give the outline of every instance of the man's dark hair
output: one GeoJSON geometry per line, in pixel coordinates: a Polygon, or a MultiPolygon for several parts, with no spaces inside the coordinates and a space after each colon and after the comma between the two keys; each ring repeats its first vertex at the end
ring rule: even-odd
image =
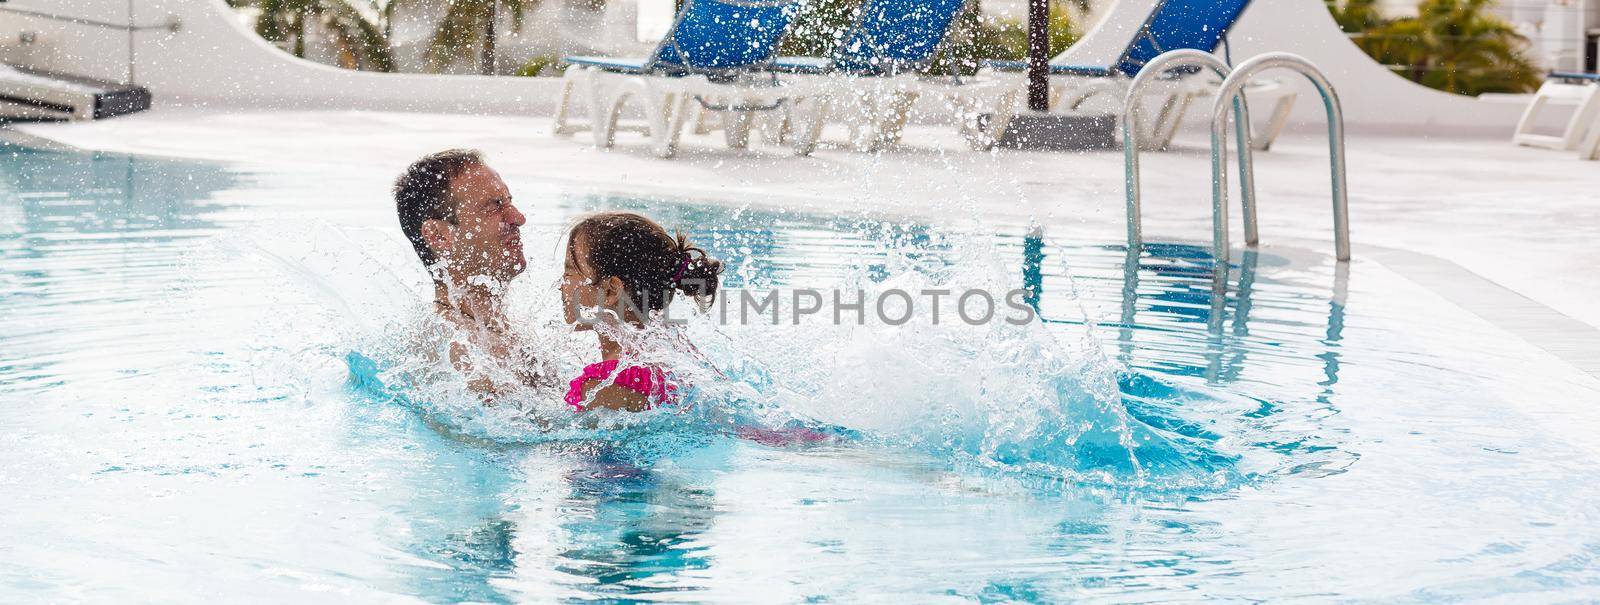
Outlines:
{"type": "Polygon", "coordinates": [[[425,156],[411,164],[397,180],[393,191],[402,232],[412,244],[417,255],[424,265],[432,265],[437,258],[422,236],[422,224],[428,220],[443,220],[454,224],[457,219],[455,205],[450,199],[450,187],[453,179],[470,166],[484,164],[480,151],[468,149],[450,149],[425,156]]]}

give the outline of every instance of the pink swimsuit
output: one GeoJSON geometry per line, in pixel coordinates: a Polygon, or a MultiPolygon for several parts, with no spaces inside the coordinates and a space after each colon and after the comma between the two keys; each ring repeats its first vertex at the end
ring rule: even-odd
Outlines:
{"type": "MultiPolygon", "coordinates": [[[[677,385],[670,383],[664,370],[635,366],[628,366],[617,373],[613,384],[645,395],[656,402],[671,404],[676,400],[677,385]]],[[[616,370],[619,364],[619,360],[607,360],[586,366],[580,375],[570,382],[569,390],[564,401],[576,411],[584,411],[585,386],[591,379],[604,384],[616,370]]]]}
{"type": "MultiPolygon", "coordinates": [[[[647,409],[653,408],[656,403],[676,404],[678,385],[668,380],[667,373],[663,370],[638,366],[628,366],[617,373],[612,383],[644,395],[651,400],[647,409]]],[[[779,447],[816,444],[833,440],[828,434],[807,428],[774,429],[740,426],[735,433],[738,437],[770,446],[779,447]]],[[[586,366],[579,376],[572,380],[564,401],[576,412],[584,411],[585,387],[591,380],[604,385],[619,365],[619,360],[608,360],[586,366]]]]}

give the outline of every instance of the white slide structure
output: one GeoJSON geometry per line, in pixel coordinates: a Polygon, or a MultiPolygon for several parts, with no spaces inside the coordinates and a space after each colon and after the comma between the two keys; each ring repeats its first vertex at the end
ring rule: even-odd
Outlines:
{"type": "Polygon", "coordinates": [[[67,75],[33,71],[0,64],[0,118],[46,120],[100,119],[148,109],[151,100],[148,90],[143,88],[67,75]]]}
{"type": "MultiPolygon", "coordinates": [[[[10,0],[5,6],[110,22],[161,23],[176,19],[178,31],[144,30],[130,36],[60,22],[0,13],[0,62],[20,67],[124,82],[131,62],[134,82],[151,90],[157,105],[202,105],[214,108],[247,107],[551,115],[559,91],[560,79],[453,75],[395,74],[351,71],[297,59],[259,38],[224,0],[136,0],[130,17],[128,2],[101,0],[10,0]],[[35,36],[31,45],[17,42],[23,31],[35,36]]],[[[1267,52],[1288,50],[1316,63],[1339,89],[1350,130],[1444,135],[1467,134],[1510,136],[1527,99],[1484,100],[1445,93],[1411,83],[1370,60],[1336,25],[1321,0],[1255,0],[1229,35],[1234,62],[1267,52]]],[[[1294,116],[1308,124],[1322,120],[1317,94],[1304,89],[1294,116]]]]}
{"type": "MultiPolygon", "coordinates": [[[[1370,59],[1337,25],[1321,0],[1254,0],[1229,35],[1231,57],[1236,64],[1254,56],[1270,52],[1292,52],[1316,64],[1338,91],[1350,131],[1434,135],[1477,135],[1509,137],[1528,100],[1511,96],[1476,98],[1434,90],[1402,78],[1370,59]]],[[[1319,96],[1302,77],[1283,77],[1301,89],[1293,120],[1321,129],[1324,113],[1319,96]]]]}
{"type": "Polygon", "coordinates": [[[2,6],[87,20],[136,25],[176,23],[176,29],[145,29],[129,33],[0,11],[0,61],[13,66],[121,82],[132,72],[133,82],[150,90],[157,106],[178,104],[223,109],[234,107],[349,110],[360,109],[452,113],[547,114],[554,105],[559,79],[462,75],[399,74],[348,70],[296,58],[260,38],[223,0],[11,0],[2,6]],[[24,32],[34,39],[30,44],[18,42],[24,32]]]}

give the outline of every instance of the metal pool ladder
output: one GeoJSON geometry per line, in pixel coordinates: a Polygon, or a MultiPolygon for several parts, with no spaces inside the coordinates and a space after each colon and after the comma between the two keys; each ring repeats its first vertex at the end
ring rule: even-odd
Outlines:
{"type": "MultiPolygon", "coordinates": [[[[1132,80],[1125,98],[1121,119],[1122,141],[1125,163],[1126,216],[1127,223],[1128,247],[1132,252],[1142,248],[1142,225],[1139,151],[1139,101],[1145,89],[1158,80],[1172,78],[1166,73],[1171,70],[1189,67],[1207,67],[1220,77],[1227,78],[1233,70],[1220,59],[1211,53],[1193,49],[1178,49],[1161,54],[1146,64],[1132,80]]],[[[1255,198],[1251,149],[1250,119],[1243,95],[1238,95],[1234,102],[1236,136],[1238,140],[1241,185],[1243,202],[1247,207],[1252,206],[1255,198]]]]}
{"type": "Polygon", "coordinates": [[[1229,257],[1229,242],[1227,200],[1227,126],[1229,105],[1233,108],[1239,151],[1242,207],[1246,244],[1254,248],[1259,242],[1248,115],[1242,94],[1243,88],[1256,74],[1267,69],[1282,68],[1298,72],[1309,80],[1320,94],[1326,111],[1329,143],[1336,259],[1343,262],[1350,259],[1343,111],[1336,92],[1320,69],[1303,57],[1289,53],[1270,53],[1251,58],[1229,72],[1224,64],[1213,55],[1194,50],[1177,50],[1160,55],[1143,68],[1130,86],[1123,113],[1123,128],[1128,216],[1129,250],[1141,247],[1140,204],[1136,104],[1141,90],[1171,67],[1206,66],[1224,77],[1212,111],[1211,133],[1213,236],[1213,257],[1220,266],[1225,266],[1229,257]]]}

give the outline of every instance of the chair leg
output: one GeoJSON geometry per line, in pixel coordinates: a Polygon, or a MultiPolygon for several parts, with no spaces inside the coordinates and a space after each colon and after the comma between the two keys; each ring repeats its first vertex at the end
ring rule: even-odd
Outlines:
{"type": "Polygon", "coordinates": [[[1589,161],[1600,160],[1600,114],[1597,114],[1591,119],[1587,134],[1579,144],[1578,149],[1579,159],[1589,161]]]}
{"type": "Polygon", "coordinates": [[[873,150],[872,142],[876,135],[876,118],[878,111],[876,95],[855,90],[854,98],[855,102],[850,115],[846,118],[851,132],[850,138],[851,147],[857,151],[868,152],[873,150]]]}
{"type": "MultiPolygon", "coordinates": [[[[987,151],[993,148],[996,141],[988,136],[984,127],[982,113],[970,109],[959,116],[958,132],[973,151],[987,151]]],[[[991,116],[992,121],[996,116],[991,116]]]]}
{"type": "Polygon", "coordinates": [[[819,96],[797,101],[794,109],[795,131],[793,139],[793,147],[796,155],[805,156],[810,155],[815,149],[820,139],[821,133],[826,121],[830,100],[828,96],[819,96]]]}
{"type": "Polygon", "coordinates": [[[955,124],[957,132],[962,138],[970,143],[973,139],[976,132],[980,129],[981,113],[977,111],[975,101],[968,96],[959,92],[951,92],[944,95],[943,100],[955,116],[955,124]]]}
{"type": "Polygon", "coordinates": [[[1014,87],[997,96],[992,115],[986,128],[981,124],[981,116],[973,112],[971,119],[971,130],[967,137],[968,144],[974,151],[987,151],[992,149],[1003,137],[1012,119],[1017,113],[1024,90],[1014,87]]]}
{"type": "Polygon", "coordinates": [[[586,70],[580,67],[569,68],[563,79],[552,127],[553,134],[557,136],[565,136],[574,133],[577,129],[569,125],[570,106],[575,90],[578,85],[579,73],[586,70]]]}
{"type": "Polygon", "coordinates": [[[920,95],[915,91],[897,91],[890,94],[881,130],[877,136],[876,144],[881,147],[894,146],[900,142],[903,130],[920,95]]]}
{"type": "Polygon", "coordinates": [[[705,135],[720,127],[716,121],[719,116],[714,112],[696,103],[693,111],[695,116],[693,129],[693,133],[697,135],[705,135]]]}
{"type": "Polygon", "coordinates": [[[1253,138],[1253,145],[1257,151],[1268,151],[1277,138],[1281,135],[1286,126],[1298,96],[1298,92],[1288,92],[1281,95],[1275,104],[1271,115],[1261,132],[1253,138]]]}
{"type": "Polygon", "coordinates": [[[1586,139],[1585,135],[1590,131],[1600,127],[1595,125],[1600,124],[1600,84],[1589,84],[1585,87],[1566,129],[1563,134],[1563,138],[1567,143],[1567,149],[1577,149],[1586,139]]]}
{"type": "Polygon", "coordinates": [[[1534,126],[1537,117],[1545,105],[1550,99],[1550,93],[1562,84],[1554,81],[1547,81],[1540,86],[1533,99],[1525,109],[1517,125],[1513,135],[1513,142],[1526,146],[1532,142],[1525,137],[1533,134],[1534,126]]]}
{"type": "Polygon", "coordinates": [[[651,99],[655,113],[650,122],[650,137],[658,138],[665,133],[666,128],[673,117],[674,109],[681,95],[671,92],[655,94],[651,99]]]}
{"type": "Polygon", "coordinates": [[[670,150],[666,146],[668,135],[669,124],[672,118],[671,114],[671,108],[676,97],[672,92],[664,93],[652,90],[648,87],[643,87],[637,94],[646,113],[647,134],[653,150],[660,156],[664,151],[670,156],[670,150]]]}
{"type": "Polygon", "coordinates": [[[654,137],[665,129],[665,117],[663,113],[667,103],[663,94],[645,80],[632,79],[620,84],[614,98],[607,98],[606,89],[599,88],[596,97],[604,101],[603,110],[595,113],[601,117],[593,126],[597,147],[608,149],[614,146],[617,132],[623,128],[618,127],[622,112],[630,99],[637,99],[645,115],[647,135],[654,137]]]}
{"type": "Polygon", "coordinates": [[[609,98],[608,78],[592,73],[583,86],[588,107],[589,119],[589,128],[595,147],[608,150],[613,144],[617,118],[617,108],[623,100],[618,98],[614,105],[609,98]]]}
{"type": "Polygon", "coordinates": [[[725,140],[730,149],[744,149],[748,147],[750,130],[754,119],[753,112],[749,111],[719,111],[724,128],[725,140]]]}
{"type": "Polygon", "coordinates": [[[659,158],[670,158],[674,156],[691,107],[699,107],[687,93],[666,94],[662,103],[664,116],[657,123],[659,130],[652,130],[653,151],[659,158]]]}
{"type": "Polygon", "coordinates": [[[1002,97],[1001,105],[990,125],[988,135],[993,141],[998,142],[1009,128],[1009,124],[1019,111],[1023,97],[1023,90],[1013,90],[1002,97]]]}
{"type": "Polygon", "coordinates": [[[789,107],[783,106],[761,112],[755,121],[755,127],[760,133],[762,140],[769,145],[780,146],[787,140],[790,130],[790,116],[789,107]]]}
{"type": "Polygon", "coordinates": [[[1173,92],[1163,102],[1147,139],[1141,134],[1140,148],[1148,150],[1165,149],[1169,147],[1188,109],[1194,98],[1194,93],[1190,91],[1173,92]]]}
{"type": "Polygon", "coordinates": [[[862,119],[862,127],[858,134],[855,147],[859,152],[875,152],[881,149],[882,138],[887,121],[885,117],[890,110],[891,102],[875,91],[869,100],[863,106],[867,109],[862,119]]]}

